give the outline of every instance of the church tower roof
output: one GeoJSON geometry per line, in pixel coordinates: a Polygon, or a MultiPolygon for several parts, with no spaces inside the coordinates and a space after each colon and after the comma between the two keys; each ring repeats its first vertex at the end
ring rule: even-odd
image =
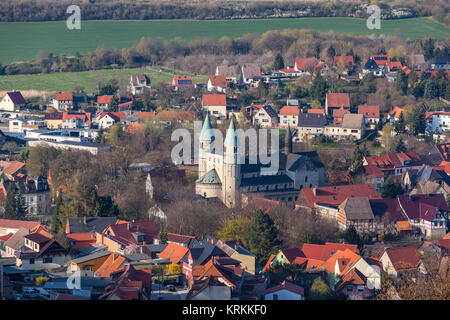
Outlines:
{"type": "Polygon", "coordinates": [[[236,131],[236,127],[234,121],[234,117],[233,115],[228,129],[227,130],[226,137],[224,142],[224,146],[232,147],[236,147],[239,146],[239,138],[236,131]]]}
{"type": "Polygon", "coordinates": [[[206,116],[201,132],[200,137],[200,141],[213,141],[214,139],[213,129],[211,125],[209,114],[208,112],[206,115],[206,116]]]}

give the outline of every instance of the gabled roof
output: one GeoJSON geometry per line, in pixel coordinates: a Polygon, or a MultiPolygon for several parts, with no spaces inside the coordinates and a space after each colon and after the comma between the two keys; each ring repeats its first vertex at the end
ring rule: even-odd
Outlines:
{"type": "Polygon", "coordinates": [[[173,77],[173,82],[172,82],[174,86],[192,85],[192,79],[190,76],[186,75],[177,75],[173,77]]]}
{"type": "Polygon", "coordinates": [[[289,262],[289,263],[293,263],[294,260],[298,257],[306,257],[300,248],[289,248],[287,249],[282,249],[281,251],[285,257],[286,257],[289,262]]]}
{"type": "Polygon", "coordinates": [[[296,58],[294,63],[298,70],[300,70],[304,71],[305,69],[306,68],[305,63],[309,62],[313,62],[317,60],[313,57],[308,57],[310,58],[296,58]]]}
{"type": "Polygon", "coordinates": [[[394,268],[397,272],[402,271],[417,269],[420,263],[420,257],[415,247],[410,246],[406,247],[402,247],[387,249],[382,253],[386,252],[394,268]]]}
{"type": "Polygon", "coordinates": [[[385,55],[377,54],[375,55],[371,55],[371,59],[373,59],[376,63],[378,65],[384,65],[390,62],[390,59],[388,55],[385,55]]]}
{"type": "Polygon", "coordinates": [[[336,283],[335,290],[337,291],[343,288],[344,286],[349,285],[366,285],[367,281],[367,279],[358,269],[354,268],[353,267],[348,273],[343,276],[337,284],[336,283]]]}
{"type": "Polygon", "coordinates": [[[26,101],[22,95],[20,91],[13,91],[11,92],[7,92],[7,94],[14,105],[19,105],[26,104],[26,101]]]}
{"type": "Polygon", "coordinates": [[[413,195],[398,195],[398,201],[403,211],[408,217],[410,219],[422,219],[427,221],[431,221],[436,215],[439,210],[448,211],[446,200],[443,194],[417,194],[413,195]]]}
{"type": "Polygon", "coordinates": [[[218,75],[222,75],[226,77],[236,77],[237,75],[236,68],[237,70],[236,66],[231,66],[221,65],[216,67],[216,73],[218,73],[218,75]]]}
{"type": "Polygon", "coordinates": [[[306,258],[324,262],[327,260],[338,251],[342,251],[349,250],[355,253],[358,253],[357,245],[350,244],[336,243],[332,243],[328,242],[325,245],[311,244],[304,243],[302,247],[302,251],[306,258]]]}
{"type": "Polygon", "coordinates": [[[125,113],[123,112],[102,112],[96,116],[96,119],[97,121],[101,119],[106,116],[108,116],[112,118],[113,120],[117,122],[122,120],[125,116],[125,113]]]}
{"type": "Polygon", "coordinates": [[[327,124],[327,120],[325,115],[322,113],[299,113],[298,118],[298,127],[321,127],[327,124]]]}
{"type": "Polygon", "coordinates": [[[283,281],[282,283],[278,285],[265,290],[265,295],[276,292],[282,290],[286,290],[299,295],[304,296],[304,288],[302,287],[286,281],[283,281]]]}
{"type": "Polygon", "coordinates": [[[371,199],[369,200],[371,207],[374,216],[378,216],[382,217],[385,216],[389,217],[389,220],[398,221],[407,221],[407,218],[400,207],[397,199],[371,199]]]}
{"type": "Polygon", "coordinates": [[[172,233],[167,233],[167,240],[171,242],[187,244],[187,246],[188,246],[194,242],[195,238],[194,236],[184,235],[172,233]]]}
{"type": "Polygon", "coordinates": [[[56,94],[56,100],[61,101],[73,101],[73,96],[72,92],[61,92],[56,94]]]}
{"type": "Polygon", "coordinates": [[[342,128],[361,129],[364,124],[363,115],[359,114],[353,114],[349,113],[343,115],[342,126],[342,128]]]}
{"type": "Polygon", "coordinates": [[[209,171],[203,176],[197,180],[196,179],[196,183],[211,184],[218,184],[218,185],[222,184],[222,183],[218,174],[216,170],[214,168],[209,171]]]}
{"type": "Polygon", "coordinates": [[[169,243],[165,249],[160,253],[160,258],[167,259],[168,259],[174,264],[178,264],[187,253],[188,253],[189,249],[188,247],[181,246],[177,244],[173,243],[169,243]]]}
{"type": "Polygon", "coordinates": [[[130,222],[112,225],[108,227],[106,232],[110,232],[111,235],[117,238],[125,240],[125,241],[136,245],[139,243],[135,237],[137,233],[144,236],[144,241],[148,243],[153,243],[153,240],[158,237],[159,231],[159,227],[155,221],[149,221],[140,221],[130,222]]]}
{"type": "Polygon", "coordinates": [[[284,107],[280,109],[279,114],[282,115],[287,115],[298,116],[300,109],[296,106],[284,106],[284,107]]]}
{"type": "Polygon", "coordinates": [[[91,232],[95,231],[101,233],[107,226],[117,223],[117,217],[77,217],[75,218],[69,218],[67,223],[69,228],[69,233],[82,233],[91,232]]]}
{"type": "Polygon", "coordinates": [[[208,78],[208,81],[210,81],[212,86],[216,87],[225,88],[227,87],[227,83],[226,76],[222,75],[217,75],[219,76],[214,75],[210,75],[208,78]]]}
{"type": "Polygon", "coordinates": [[[365,118],[370,118],[379,119],[380,117],[380,106],[378,105],[361,105],[359,106],[358,107],[358,114],[362,114],[364,117],[365,118]]]}
{"type": "Polygon", "coordinates": [[[339,274],[337,275],[341,276],[345,275],[348,271],[354,267],[357,262],[361,259],[361,256],[349,249],[343,250],[345,251],[339,250],[326,261],[321,267],[327,270],[333,274],[335,274],[336,266],[338,266],[339,274]]]}
{"type": "Polygon", "coordinates": [[[339,209],[344,211],[347,220],[373,220],[374,216],[370,205],[368,197],[349,197],[343,202],[339,205],[339,209]]]}
{"type": "Polygon", "coordinates": [[[395,106],[393,107],[392,107],[388,113],[388,115],[397,119],[398,119],[400,115],[403,111],[403,108],[402,108],[395,106]]]}
{"type": "MultiPolygon", "coordinates": [[[[345,56],[345,66],[353,66],[355,64],[353,56],[345,56]]],[[[334,64],[337,65],[341,61],[342,57],[343,56],[334,56],[334,64]]]]}
{"type": "Polygon", "coordinates": [[[226,95],[224,94],[203,94],[202,99],[202,105],[205,106],[226,106],[226,95]]]}
{"type": "Polygon", "coordinates": [[[248,65],[243,65],[242,68],[242,72],[244,77],[247,78],[257,78],[261,77],[261,71],[259,66],[254,64],[250,64],[248,65]]]}
{"type": "Polygon", "coordinates": [[[115,253],[111,253],[107,259],[104,262],[95,272],[95,276],[98,277],[110,277],[112,273],[117,272],[127,260],[126,258],[120,255],[115,253]]]}
{"type": "Polygon", "coordinates": [[[98,96],[97,99],[97,104],[107,104],[111,103],[113,96],[111,95],[106,95],[102,96],[98,96]]]}
{"type": "Polygon", "coordinates": [[[325,109],[320,108],[318,109],[307,109],[307,113],[310,114],[323,114],[324,116],[325,112],[325,109]]]}
{"type": "Polygon", "coordinates": [[[350,97],[348,93],[327,93],[326,96],[327,106],[330,107],[339,107],[350,108],[350,97]]]}
{"type": "Polygon", "coordinates": [[[18,229],[23,228],[29,230],[33,229],[34,228],[40,224],[39,222],[31,221],[16,220],[6,219],[0,219],[0,228],[13,229],[18,229]]]}

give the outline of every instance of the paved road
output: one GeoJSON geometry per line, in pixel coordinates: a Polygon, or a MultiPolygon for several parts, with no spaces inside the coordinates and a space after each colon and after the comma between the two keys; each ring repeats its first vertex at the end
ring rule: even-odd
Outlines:
{"type": "Polygon", "coordinates": [[[174,292],[169,291],[165,289],[162,285],[158,284],[153,284],[152,287],[151,300],[157,300],[159,296],[160,297],[161,297],[165,300],[184,300],[189,290],[180,287],[176,287],[176,291],[174,292]]]}

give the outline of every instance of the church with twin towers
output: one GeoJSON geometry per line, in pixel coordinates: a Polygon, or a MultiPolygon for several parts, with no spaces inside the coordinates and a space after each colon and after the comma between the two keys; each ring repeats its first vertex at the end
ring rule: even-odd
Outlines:
{"type": "Polygon", "coordinates": [[[217,198],[230,208],[241,207],[249,204],[251,200],[260,198],[274,200],[293,206],[299,193],[302,188],[326,186],[326,179],[324,167],[315,151],[292,153],[292,134],[290,128],[286,132],[283,149],[277,150],[278,158],[272,155],[271,159],[280,161],[275,166],[278,170],[268,174],[266,169],[270,168],[270,164],[264,164],[259,161],[259,156],[257,163],[250,163],[248,157],[241,159],[239,152],[240,141],[233,116],[230,122],[223,145],[223,149],[213,147],[216,139],[210,120],[209,114],[207,112],[199,138],[199,153],[198,178],[195,183],[196,194],[208,199],[217,198]]]}

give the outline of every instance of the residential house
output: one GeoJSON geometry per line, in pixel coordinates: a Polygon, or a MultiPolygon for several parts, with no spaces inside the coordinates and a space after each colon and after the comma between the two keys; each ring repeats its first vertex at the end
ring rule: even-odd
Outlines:
{"type": "Polygon", "coordinates": [[[61,128],[69,129],[80,128],[85,128],[90,126],[91,122],[91,113],[79,112],[64,112],[62,118],[62,123],[61,128]]]}
{"type": "Polygon", "coordinates": [[[151,87],[151,80],[149,75],[147,74],[139,74],[135,75],[131,75],[130,77],[130,81],[128,86],[128,90],[130,91],[132,95],[137,95],[141,94],[146,90],[150,89],[151,87]]]}
{"type": "Polygon", "coordinates": [[[74,101],[72,92],[59,92],[53,100],[53,107],[58,111],[66,111],[73,108],[74,106],[74,101]]]}
{"type": "Polygon", "coordinates": [[[436,111],[434,112],[427,112],[426,115],[426,122],[427,124],[426,131],[432,133],[437,133],[450,132],[450,112],[440,111],[436,111]]]}
{"type": "Polygon", "coordinates": [[[380,54],[374,54],[376,55],[371,55],[371,57],[370,58],[375,61],[377,65],[382,66],[382,65],[386,65],[391,61],[389,56],[388,55],[380,54]]]}
{"type": "Polygon", "coordinates": [[[415,168],[419,168],[423,166],[423,162],[419,156],[416,152],[412,151],[413,152],[405,152],[393,154],[384,155],[380,156],[365,156],[363,162],[363,166],[373,166],[379,168],[384,174],[386,178],[389,175],[401,176],[405,171],[415,168]]]}
{"type": "Polygon", "coordinates": [[[150,300],[152,285],[152,270],[137,270],[130,263],[123,269],[115,272],[111,274],[113,281],[111,284],[106,287],[104,294],[99,297],[99,300],[150,300]]]}
{"type": "Polygon", "coordinates": [[[443,194],[447,199],[447,196],[450,192],[450,178],[447,173],[443,170],[437,170],[433,168],[424,166],[419,169],[413,169],[409,170],[404,174],[403,179],[403,184],[406,192],[412,194],[443,194]]]}
{"type": "Polygon", "coordinates": [[[365,125],[363,115],[359,114],[344,113],[343,117],[342,124],[330,124],[326,126],[323,132],[325,136],[327,136],[334,140],[340,140],[352,138],[357,140],[362,139],[365,135],[365,125]]]}
{"type": "Polygon", "coordinates": [[[21,180],[25,179],[26,175],[25,163],[24,162],[16,161],[8,161],[0,160],[0,174],[4,174],[5,175],[7,179],[15,181],[16,180],[21,180]]]}
{"type": "Polygon", "coordinates": [[[248,65],[243,65],[241,68],[241,81],[246,84],[251,84],[257,82],[262,79],[261,78],[261,71],[259,66],[257,65],[250,64],[248,65]]]}
{"type": "Polygon", "coordinates": [[[345,114],[349,114],[351,113],[349,109],[344,109],[340,108],[342,109],[333,109],[332,120],[333,118],[333,124],[341,124],[343,123],[343,119],[345,114]]]}
{"type": "Polygon", "coordinates": [[[216,69],[215,75],[218,76],[225,76],[227,82],[231,82],[236,83],[237,79],[237,74],[238,74],[237,70],[237,66],[233,66],[221,65],[219,66],[217,66],[216,69]]]}
{"type": "Polygon", "coordinates": [[[80,217],[68,218],[67,220],[65,232],[66,234],[85,233],[95,232],[100,233],[104,230],[110,225],[122,222],[115,217],[89,217],[83,216],[85,217],[80,217]]]}
{"type": "Polygon", "coordinates": [[[124,119],[125,115],[123,112],[101,112],[96,116],[94,121],[98,124],[98,127],[104,129],[108,128],[124,119]]]}
{"type": "Polygon", "coordinates": [[[395,73],[403,69],[403,65],[402,64],[400,61],[391,61],[386,64],[388,72],[395,73]]]}
{"type": "Polygon", "coordinates": [[[426,64],[425,59],[423,54],[413,54],[408,56],[408,64],[411,68],[413,70],[423,70],[426,68],[426,64]]]}
{"type": "Polygon", "coordinates": [[[435,57],[431,65],[432,70],[450,70],[450,55],[446,55],[448,56],[439,56],[435,57]]]}
{"type": "Polygon", "coordinates": [[[20,111],[21,108],[25,107],[26,103],[26,101],[22,95],[20,91],[15,91],[15,90],[11,92],[7,92],[6,94],[0,102],[0,110],[7,111],[20,111]]]}
{"type": "Polygon", "coordinates": [[[209,75],[208,80],[207,87],[208,91],[215,91],[223,93],[226,93],[226,91],[228,84],[226,77],[227,76],[221,75],[209,75]]]}
{"type": "Polygon", "coordinates": [[[110,107],[112,100],[115,97],[112,95],[103,95],[101,96],[97,96],[96,106],[100,109],[107,109],[110,107]]]}
{"type": "Polygon", "coordinates": [[[198,240],[193,236],[184,235],[172,233],[166,233],[167,235],[167,242],[168,244],[172,243],[185,247],[190,247],[193,245],[198,244],[198,240]]]}
{"type": "Polygon", "coordinates": [[[358,114],[362,114],[364,118],[365,122],[366,125],[370,125],[378,123],[380,120],[380,106],[378,105],[362,105],[358,106],[358,114]]]}
{"type": "Polygon", "coordinates": [[[376,77],[381,77],[385,75],[386,69],[385,64],[381,64],[373,59],[369,59],[365,64],[362,70],[362,73],[359,74],[359,78],[362,79],[368,74],[371,74],[376,77]]]}
{"type": "Polygon", "coordinates": [[[96,237],[95,232],[88,232],[84,233],[78,233],[66,234],[65,236],[67,240],[71,245],[72,250],[73,249],[79,249],[87,247],[96,244],[96,237]]]}
{"type": "Polygon", "coordinates": [[[240,266],[244,269],[244,274],[248,274],[255,275],[256,269],[256,256],[250,252],[240,244],[239,244],[237,240],[231,241],[224,241],[220,240],[215,243],[221,249],[231,258],[240,262],[240,266]]]}
{"type": "Polygon", "coordinates": [[[21,191],[23,199],[23,204],[28,215],[31,216],[40,216],[48,214],[50,212],[51,200],[50,189],[46,178],[27,176],[19,181],[7,180],[0,181],[0,192],[2,195],[3,199],[6,199],[9,188],[13,188],[17,192],[21,191]]]}
{"type": "Polygon", "coordinates": [[[367,197],[370,199],[381,199],[380,195],[371,184],[356,184],[354,185],[347,185],[311,188],[303,188],[299,194],[296,203],[296,207],[308,209],[315,212],[320,215],[337,220],[339,216],[339,207],[347,198],[367,197]]]}
{"type": "Polygon", "coordinates": [[[311,74],[316,74],[316,73],[321,71],[321,69],[325,66],[325,62],[321,60],[317,60],[316,58],[312,57],[308,58],[296,58],[294,62],[294,70],[300,74],[304,73],[311,74]]]}
{"type": "Polygon", "coordinates": [[[375,290],[369,287],[367,279],[357,268],[352,269],[343,276],[335,286],[335,293],[340,294],[347,296],[352,300],[361,300],[375,297],[375,290]]]}
{"type": "Polygon", "coordinates": [[[411,195],[404,194],[397,197],[399,205],[404,214],[406,215],[411,226],[420,229],[421,233],[425,238],[430,239],[442,238],[446,234],[446,230],[448,219],[448,209],[445,197],[441,194],[417,194],[411,195]]]}
{"type": "Polygon", "coordinates": [[[305,298],[304,288],[287,281],[283,281],[282,283],[276,286],[269,288],[265,290],[265,295],[264,300],[304,300],[305,298]]]}
{"type": "Polygon", "coordinates": [[[332,116],[333,114],[333,110],[336,109],[345,109],[349,110],[350,108],[350,97],[348,93],[327,93],[326,96],[325,106],[325,110],[327,115],[332,116]]]}
{"type": "Polygon", "coordinates": [[[396,106],[393,106],[389,111],[387,115],[387,119],[393,126],[399,119],[400,115],[403,111],[403,108],[400,108],[396,106]]]}
{"type": "Polygon", "coordinates": [[[202,99],[202,107],[211,115],[217,118],[222,119],[227,117],[227,102],[226,95],[224,94],[203,94],[202,99]]]}
{"type": "Polygon", "coordinates": [[[31,221],[15,220],[5,219],[0,219],[0,236],[4,236],[10,234],[14,234],[21,229],[24,229],[30,232],[34,229],[40,225],[40,223],[39,222],[31,221]]]}
{"type": "Polygon", "coordinates": [[[349,197],[340,204],[338,208],[338,224],[341,229],[346,229],[351,226],[354,226],[356,230],[363,232],[370,232],[375,231],[375,218],[370,205],[369,199],[366,197],[349,197]]]}
{"type": "Polygon", "coordinates": [[[112,252],[104,262],[103,264],[98,267],[94,274],[95,277],[104,278],[108,278],[112,276],[110,275],[122,269],[125,268],[129,260],[125,257],[119,254],[113,253],[112,252]]]}
{"type": "Polygon", "coordinates": [[[231,293],[232,289],[227,285],[214,277],[210,276],[211,277],[206,277],[202,280],[197,280],[193,285],[187,295],[185,300],[231,300],[231,293]]]}
{"type": "Polygon", "coordinates": [[[334,56],[333,60],[336,67],[337,66],[341,66],[348,69],[352,68],[356,65],[355,64],[353,56],[334,56]]]}
{"type": "Polygon", "coordinates": [[[22,269],[29,270],[42,270],[58,268],[66,264],[70,257],[68,254],[66,249],[53,239],[46,236],[39,232],[29,233],[25,229],[21,229],[8,240],[5,244],[8,250],[12,250],[16,259],[16,265],[22,269]]]}
{"type": "Polygon", "coordinates": [[[71,260],[69,264],[68,271],[72,272],[77,271],[85,271],[90,272],[92,277],[96,271],[101,267],[111,254],[111,252],[105,251],[98,252],[87,255],[71,260]]]}
{"type": "Polygon", "coordinates": [[[381,255],[379,259],[383,266],[383,270],[391,276],[398,277],[405,273],[416,272],[426,273],[426,270],[418,252],[415,247],[411,246],[405,246],[407,247],[389,248],[385,249],[381,255]]]}
{"type": "Polygon", "coordinates": [[[298,119],[300,111],[300,109],[296,106],[285,106],[280,109],[279,114],[279,121],[280,127],[285,128],[290,127],[288,126],[296,128],[298,124],[298,119]]]}
{"type": "Polygon", "coordinates": [[[191,77],[187,75],[177,75],[173,77],[171,85],[177,90],[180,88],[187,87],[193,87],[193,82],[191,77]]]}
{"type": "Polygon", "coordinates": [[[181,264],[182,259],[185,257],[189,250],[189,248],[173,243],[169,243],[165,248],[160,254],[159,257],[162,259],[169,259],[170,263],[175,264],[181,264]]]}
{"type": "Polygon", "coordinates": [[[44,119],[44,123],[47,127],[49,129],[58,129],[62,127],[63,119],[63,115],[62,113],[54,112],[52,113],[46,113],[44,119]]]}
{"type": "Polygon", "coordinates": [[[307,113],[310,114],[320,114],[325,115],[325,109],[319,108],[315,109],[309,108],[311,109],[307,109],[307,113]]]}
{"type": "Polygon", "coordinates": [[[278,116],[277,114],[270,105],[265,105],[262,107],[254,114],[252,119],[253,125],[258,126],[265,128],[270,128],[277,127],[278,125],[278,116]]]}
{"type": "MultiPolygon", "coordinates": [[[[298,113],[298,127],[297,136],[301,142],[307,139],[322,135],[324,134],[326,123],[327,125],[327,120],[326,116],[322,113],[306,113],[298,113]]],[[[316,109],[308,109],[311,110],[318,110],[316,109]]]]}

